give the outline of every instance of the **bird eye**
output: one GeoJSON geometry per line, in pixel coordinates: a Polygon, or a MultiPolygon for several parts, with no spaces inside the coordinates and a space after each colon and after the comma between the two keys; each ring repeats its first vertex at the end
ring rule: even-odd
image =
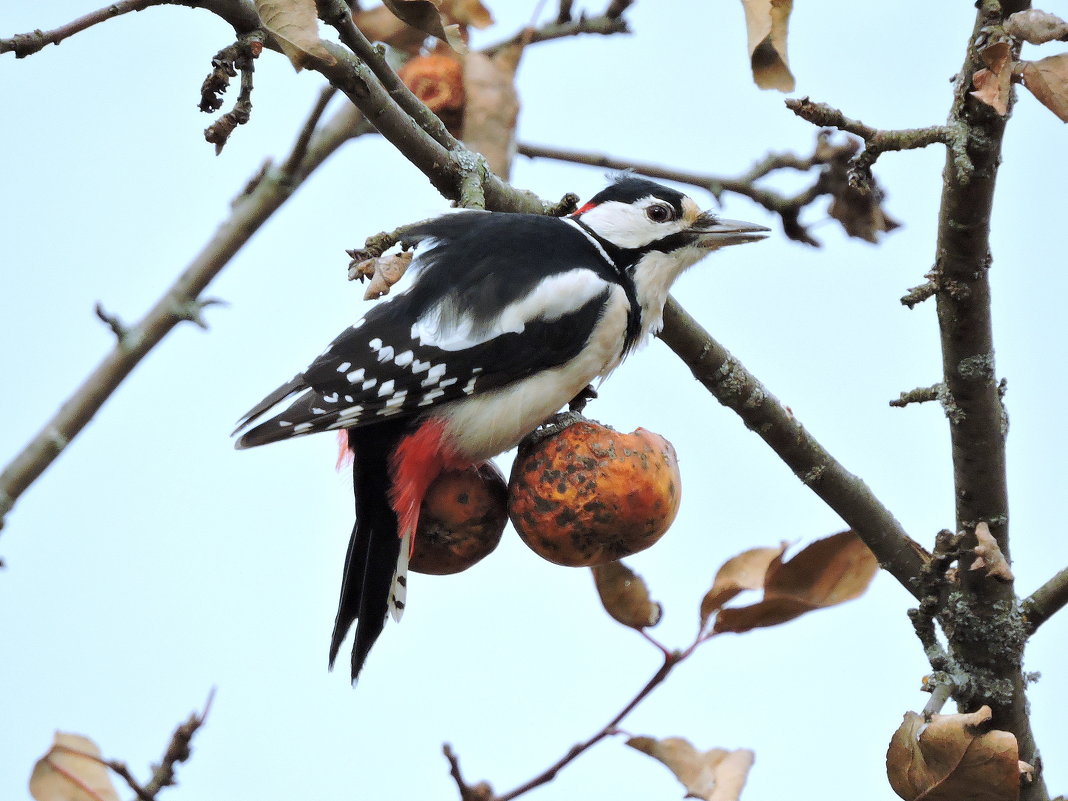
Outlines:
{"type": "Polygon", "coordinates": [[[646,213],[649,219],[655,223],[665,223],[673,220],[675,216],[674,210],[671,206],[664,204],[658,203],[648,207],[646,213]]]}

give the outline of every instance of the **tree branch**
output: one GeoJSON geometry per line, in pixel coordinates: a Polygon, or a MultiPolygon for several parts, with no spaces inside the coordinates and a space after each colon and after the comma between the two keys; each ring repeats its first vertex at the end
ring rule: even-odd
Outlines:
{"type": "MultiPolygon", "coordinates": [[[[200,294],[274,211],[284,203],[307,176],[346,141],[368,131],[365,122],[351,106],[346,106],[306,143],[306,153],[298,170],[291,173],[268,166],[235,203],[231,215],[179,278],[136,325],[124,329],[124,334],[112,351],[64,404],[42,430],[0,474],[0,525],[21,494],[36,480],[82,430],[139,362],[174,328],[184,320],[197,320],[200,306],[211,301],[199,301],[200,294]]],[[[294,150],[302,147],[303,134],[294,150]]],[[[318,104],[312,115],[321,113],[318,104]]]]}
{"type": "Polygon", "coordinates": [[[865,141],[865,150],[854,158],[854,169],[868,171],[882,152],[922,148],[938,143],[946,145],[954,152],[958,166],[963,166],[966,173],[972,166],[963,147],[962,129],[956,125],[941,125],[922,128],[891,130],[880,130],[845,116],[841,111],[826,104],[813,102],[806,97],[798,99],[789,98],[785,102],[786,106],[798,116],[818,126],[831,127],[857,135],[865,141]]]}
{"type": "Polygon", "coordinates": [[[1026,619],[1030,634],[1035,632],[1039,627],[1068,603],[1068,567],[1060,571],[1022,602],[1022,611],[1026,619]]]}
{"type": "Polygon", "coordinates": [[[788,197],[756,185],[756,181],[777,170],[784,169],[807,171],[814,167],[837,163],[844,164],[858,150],[854,139],[838,144],[830,144],[825,137],[820,137],[812,155],[804,158],[788,153],[770,154],[753,165],[746,173],[734,178],[693,172],[665,167],[657,164],[636,162],[603,154],[519,143],[517,152],[530,158],[546,158],[614,170],[632,170],[652,178],[676,181],[705,189],[718,198],[725,192],[731,192],[748,198],[781,217],[784,231],[789,238],[811,245],[818,245],[799,220],[801,211],[821,195],[831,194],[834,181],[822,173],[809,188],[792,197],[788,197]]]}
{"type": "Polygon", "coordinates": [[[694,650],[690,648],[685,654],[674,652],[666,654],[662,666],[632,699],[604,726],[596,733],[586,740],[573,746],[566,754],[541,773],[510,791],[494,797],[492,801],[511,801],[535,788],[552,781],[561,770],[600,741],[615,733],[620,723],[663,682],[675,667],[694,650]]]}
{"type": "Polygon", "coordinates": [[[24,34],[18,34],[6,39],[0,38],[0,54],[14,51],[16,58],[23,58],[38,52],[49,44],[57,44],[72,36],[98,24],[128,13],[140,11],[153,6],[176,5],[205,9],[215,14],[232,26],[238,35],[256,30],[259,26],[258,16],[252,3],[245,0],[120,0],[50,31],[37,30],[24,34]]]}
{"type": "Polygon", "coordinates": [[[586,18],[582,17],[577,20],[556,21],[535,29],[529,28],[520,32],[508,39],[487,47],[481,51],[488,55],[493,55],[509,46],[534,44],[584,34],[610,35],[631,32],[624,18],[617,16],[611,17],[606,15],[586,18]]]}
{"type": "Polygon", "coordinates": [[[25,34],[17,34],[8,39],[0,39],[0,54],[7,52],[14,52],[16,58],[23,58],[36,53],[49,44],[58,44],[68,38],[95,25],[125,14],[143,10],[151,6],[165,4],[171,0],[122,0],[92,12],[71,22],[49,31],[36,30],[25,34]]]}
{"type": "Polygon", "coordinates": [[[696,378],[723,404],[737,413],[749,429],[757,433],[813,492],[831,507],[858,535],[874,553],[881,567],[891,573],[905,589],[917,598],[921,597],[919,578],[929,556],[922,547],[907,535],[901,525],[859,478],[851,474],[826,451],[776,398],[724,348],[671,298],[666,306],[664,316],[665,326],[659,336],[690,368],[696,378]]]}

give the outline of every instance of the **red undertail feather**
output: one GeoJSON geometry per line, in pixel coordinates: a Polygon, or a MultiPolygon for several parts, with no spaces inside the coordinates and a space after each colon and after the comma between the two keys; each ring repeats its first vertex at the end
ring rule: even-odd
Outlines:
{"type": "Polygon", "coordinates": [[[444,437],[445,422],[439,420],[429,420],[400,442],[391,458],[392,484],[390,503],[398,518],[398,529],[400,536],[410,535],[410,548],[414,549],[415,537],[422,501],[429,487],[443,470],[467,466],[467,462],[460,459],[444,437]]]}

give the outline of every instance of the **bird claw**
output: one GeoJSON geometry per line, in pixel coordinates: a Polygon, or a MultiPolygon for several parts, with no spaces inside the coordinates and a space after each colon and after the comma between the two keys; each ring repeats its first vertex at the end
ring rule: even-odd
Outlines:
{"type": "Polygon", "coordinates": [[[517,446],[520,452],[534,447],[549,438],[555,436],[574,424],[589,421],[581,412],[573,410],[563,412],[559,412],[550,417],[541,425],[526,435],[517,446]]]}

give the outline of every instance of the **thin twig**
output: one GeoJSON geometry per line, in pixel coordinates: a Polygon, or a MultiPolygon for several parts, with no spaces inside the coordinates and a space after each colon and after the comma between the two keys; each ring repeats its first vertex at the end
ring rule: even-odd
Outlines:
{"type": "Polygon", "coordinates": [[[283,174],[290,176],[296,174],[306,155],[309,145],[325,111],[330,101],[338,93],[335,86],[326,86],[321,92],[316,102],[308,116],[289,155],[282,168],[283,174]]]}
{"type": "Polygon", "coordinates": [[[144,787],[144,795],[153,800],[163,788],[174,784],[175,767],[178,763],[186,761],[191,755],[191,744],[192,738],[205,721],[210,711],[215,692],[213,687],[209,695],[202,712],[191,714],[188,720],[176,728],[159,765],[155,766],[152,778],[144,787]]]}
{"type": "Polygon", "coordinates": [[[609,35],[630,33],[626,20],[621,17],[613,17],[602,15],[563,22],[557,21],[535,28],[528,28],[503,41],[483,48],[482,52],[488,55],[493,55],[509,46],[535,44],[584,34],[609,35]]]}
{"type": "Polygon", "coordinates": [[[151,6],[166,4],[172,0],[121,0],[85,15],[66,24],[49,31],[36,30],[26,34],[18,34],[8,39],[0,39],[0,54],[14,51],[16,58],[23,58],[38,52],[49,44],[58,44],[68,38],[93,26],[127,13],[140,11],[151,6]]]}
{"type": "Polygon", "coordinates": [[[939,399],[943,386],[940,384],[932,386],[919,388],[900,393],[899,398],[888,402],[890,407],[902,408],[913,403],[921,403],[933,401],[939,399]]]}
{"type": "Polygon", "coordinates": [[[541,773],[510,791],[495,797],[493,801],[510,801],[537,787],[552,781],[561,770],[597,743],[616,732],[618,725],[663,682],[675,667],[685,658],[682,654],[671,652],[665,655],[663,664],[653,676],[631,700],[604,726],[596,733],[586,740],[575,745],[563,756],[541,773]]]}
{"type": "Polygon", "coordinates": [[[120,0],[50,31],[37,30],[26,34],[17,34],[10,38],[0,38],[0,53],[15,52],[17,58],[22,58],[38,52],[49,44],[58,44],[67,38],[101,23],[125,14],[163,5],[173,5],[202,8],[216,15],[232,26],[236,34],[241,35],[256,30],[260,23],[253,4],[246,0],[160,0],[120,0]]]}
{"type": "Polygon", "coordinates": [[[127,331],[127,335],[62,406],[40,432],[0,473],[0,525],[21,494],[36,480],[82,430],[127,376],[168,333],[184,320],[196,319],[205,302],[197,301],[201,293],[264,222],[284,203],[303,180],[345,142],[370,130],[363,118],[349,105],[312,136],[298,171],[284,175],[278,170],[268,169],[252,187],[235,202],[230,216],[184,272],[141,320],[127,331]]]}

